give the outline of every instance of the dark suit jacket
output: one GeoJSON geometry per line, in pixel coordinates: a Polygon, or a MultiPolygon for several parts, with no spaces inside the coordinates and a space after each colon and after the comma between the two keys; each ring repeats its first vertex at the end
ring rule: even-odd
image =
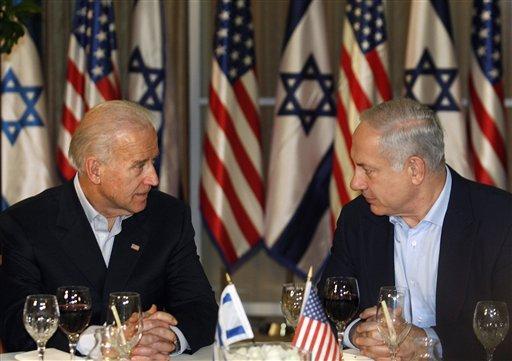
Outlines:
{"type": "MultiPolygon", "coordinates": [[[[512,194],[466,180],[450,169],[452,176],[452,188],[448,207],[443,224],[438,267],[436,298],[436,324],[434,328],[442,343],[444,358],[448,360],[485,360],[484,350],[474,334],[472,326],[472,316],[478,300],[501,300],[508,303],[510,317],[512,314],[512,194]]],[[[382,285],[394,285],[394,229],[387,216],[375,216],[364,198],[360,196],[344,207],[339,218],[331,253],[319,284],[320,290],[328,276],[335,275],[353,276],[357,278],[360,292],[360,310],[376,305],[379,289],[382,285]]],[[[495,352],[496,359],[512,360],[512,339],[510,331],[508,336],[495,352]]]]}
{"type": "MultiPolygon", "coordinates": [[[[122,224],[122,231],[115,238],[108,269],[105,265],[95,237],[77,197],[72,181],[14,205],[0,215],[0,237],[4,253],[0,296],[3,313],[0,323],[1,337],[8,351],[35,349],[35,345],[24,328],[22,321],[22,310],[25,297],[29,294],[46,293],[55,294],[57,287],[65,285],[83,285],[90,288],[93,304],[92,324],[102,324],[105,320],[109,292],[134,291],[140,293],[143,309],[148,309],[153,303],[175,316],[178,321],[178,326],[187,339],[192,352],[212,342],[217,318],[217,306],[214,295],[197,256],[189,209],[181,201],[153,189],[149,195],[146,209],[124,220],[122,224]],[[132,249],[131,244],[139,245],[139,252],[132,249]]],[[[59,329],[47,346],[68,350],[67,339],[59,329]]]]}

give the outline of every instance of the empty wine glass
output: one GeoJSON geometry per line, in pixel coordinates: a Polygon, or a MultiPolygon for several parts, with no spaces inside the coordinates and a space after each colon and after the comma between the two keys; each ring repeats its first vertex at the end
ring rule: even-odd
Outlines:
{"type": "Polygon", "coordinates": [[[116,292],[109,295],[109,306],[107,312],[107,324],[116,327],[118,332],[119,338],[117,343],[119,352],[122,358],[129,358],[131,351],[137,344],[142,336],[142,316],[140,296],[137,292],[116,292]]]}
{"type": "Polygon", "coordinates": [[[359,292],[357,280],[352,277],[328,277],[325,284],[323,293],[325,310],[328,317],[336,326],[338,342],[341,350],[343,349],[343,344],[344,332],[348,322],[355,316],[359,305],[359,292]]]}
{"type": "Polygon", "coordinates": [[[490,301],[479,301],[476,306],[474,313],[473,324],[473,329],[477,337],[484,347],[486,351],[487,361],[493,361],[493,354],[497,346],[504,340],[509,328],[509,318],[507,306],[506,302],[490,301]]]}
{"type": "Polygon", "coordinates": [[[70,355],[70,359],[73,359],[76,351],[76,346],[81,333],[86,329],[90,321],[92,310],[92,303],[88,287],[78,286],[64,286],[58,288],[56,295],[60,312],[59,327],[68,336],[70,355]]]}
{"type": "Polygon", "coordinates": [[[387,286],[380,289],[376,315],[377,325],[379,333],[387,345],[390,351],[392,360],[396,360],[397,351],[399,346],[407,336],[412,326],[410,322],[411,318],[411,313],[409,295],[408,289],[406,288],[391,286],[387,286]]]}
{"type": "Polygon", "coordinates": [[[47,341],[48,341],[58,328],[59,310],[56,297],[53,295],[43,294],[27,295],[25,302],[23,312],[23,320],[25,328],[37,345],[38,357],[40,361],[44,360],[44,354],[47,341]]]}
{"type": "Polygon", "coordinates": [[[281,305],[281,310],[289,326],[294,328],[297,326],[300,314],[301,306],[302,306],[305,288],[305,284],[301,283],[285,283],[282,288],[281,305]]]}

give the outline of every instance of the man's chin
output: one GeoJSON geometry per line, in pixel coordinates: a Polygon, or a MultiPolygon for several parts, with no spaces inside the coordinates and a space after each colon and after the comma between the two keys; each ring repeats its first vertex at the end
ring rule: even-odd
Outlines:
{"type": "Polygon", "coordinates": [[[372,213],[378,216],[382,216],[386,215],[385,210],[381,207],[377,205],[371,204],[370,203],[370,208],[372,213]]]}

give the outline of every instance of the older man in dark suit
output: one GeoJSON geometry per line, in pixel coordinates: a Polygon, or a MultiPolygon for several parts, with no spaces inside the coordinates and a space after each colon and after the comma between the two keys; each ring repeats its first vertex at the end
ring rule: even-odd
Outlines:
{"type": "MultiPolygon", "coordinates": [[[[193,351],[212,342],[218,309],[213,293],[197,256],[189,208],[180,201],[155,189],[158,179],[153,163],[158,154],[157,136],[148,111],[133,103],[122,101],[111,101],[99,105],[87,113],[74,134],[70,147],[70,156],[78,171],[73,181],[48,190],[11,207],[0,215],[0,240],[3,245],[3,279],[0,296],[4,308],[0,327],[7,351],[33,349],[35,345],[23,327],[22,310],[25,297],[29,294],[44,293],[54,294],[57,287],[65,285],[83,285],[90,288],[93,304],[92,325],[101,325],[105,320],[109,292],[134,291],[140,293],[143,309],[149,309],[154,303],[161,311],[146,313],[143,336],[131,355],[136,359],[164,360],[173,352],[193,351]]],[[[48,345],[67,350],[67,340],[59,330],[48,345]]]]}
{"type": "MultiPolygon", "coordinates": [[[[483,348],[473,333],[472,318],[476,303],[480,300],[507,301],[510,313],[512,304],[512,195],[501,190],[472,182],[462,177],[445,165],[443,132],[436,115],[432,110],[412,100],[400,99],[381,104],[361,114],[361,122],[354,134],[351,155],[356,169],[350,187],[361,192],[360,196],[344,207],[339,218],[332,250],[320,283],[321,288],[327,277],[335,275],[352,276],[359,280],[361,317],[351,323],[344,342],[359,347],[364,354],[379,360],[389,357],[389,352],[377,330],[375,319],[378,294],[380,286],[393,285],[407,287],[411,297],[414,326],[400,348],[399,355],[403,359],[410,359],[415,350],[413,343],[414,337],[429,336],[439,340],[444,358],[448,360],[466,360],[484,359],[483,348]]],[[[512,360],[512,339],[510,335],[496,350],[497,359],[512,360]]]]}

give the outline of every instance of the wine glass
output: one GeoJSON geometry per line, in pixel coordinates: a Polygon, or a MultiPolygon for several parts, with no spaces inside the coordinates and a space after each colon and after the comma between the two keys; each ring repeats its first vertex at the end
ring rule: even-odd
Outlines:
{"type": "Polygon", "coordinates": [[[506,302],[490,301],[479,301],[476,306],[473,319],[473,329],[477,337],[484,347],[487,355],[487,361],[493,361],[493,354],[497,346],[504,340],[509,328],[509,318],[507,306],[506,302]]]}
{"type": "Polygon", "coordinates": [[[47,341],[48,341],[55,332],[57,330],[59,317],[59,310],[56,297],[53,295],[43,294],[27,295],[25,302],[23,312],[23,320],[25,328],[37,345],[38,357],[40,361],[44,360],[44,354],[47,341]]]}
{"type": "Polygon", "coordinates": [[[435,339],[428,337],[416,337],[413,341],[415,352],[412,361],[442,361],[442,358],[439,352],[440,346],[439,341],[435,339]]]}
{"type": "Polygon", "coordinates": [[[341,351],[343,348],[343,344],[344,332],[348,322],[355,316],[359,305],[359,292],[357,280],[352,277],[328,277],[325,284],[324,291],[324,305],[327,316],[335,325],[337,332],[337,336],[341,351]]]}
{"type": "Polygon", "coordinates": [[[282,287],[281,310],[285,318],[288,325],[294,328],[297,326],[303,301],[304,294],[305,288],[305,284],[301,283],[285,283],[282,287]]]}
{"type": "Polygon", "coordinates": [[[378,331],[390,350],[391,356],[391,360],[396,360],[397,351],[399,346],[407,336],[412,326],[411,322],[411,310],[410,306],[409,293],[407,288],[391,286],[387,286],[380,289],[376,316],[378,331]]]}
{"type": "Polygon", "coordinates": [[[117,346],[122,358],[129,358],[131,351],[137,344],[140,340],[142,336],[142,316],[140,296],[137,292],[117,292],[110,293],[107,314],[107,324],[116,327],[118,334],[117,346]]]}
{"type": "Polygon", "coordinates": [[[76,346],[81,333],[84,331],[89,324],[92,312],[92,303],[89,290],[87,287],[79,286],[64,286],[58,288],[56,295],[60,312],[59,327],[68,336],[70,355],[70,359],[73,360],[76,350],[76,346]]]}

